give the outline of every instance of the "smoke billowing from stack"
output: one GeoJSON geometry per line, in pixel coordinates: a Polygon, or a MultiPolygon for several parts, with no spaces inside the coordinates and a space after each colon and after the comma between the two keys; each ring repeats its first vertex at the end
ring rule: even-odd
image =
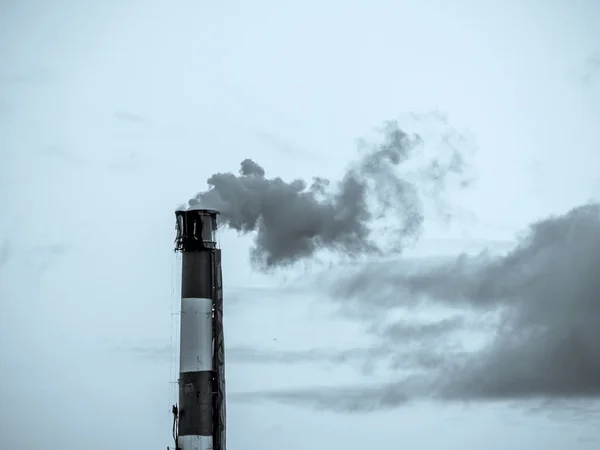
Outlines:
{"type": "MultiPolygon", "coordinates": [[[[591,203],[533,223],[515,248],[504,255],[464,255],[452,260],[439,260],[427,265],[411,262],[385,261],[361,266],[338,277],[322,280],[342,309],[349,308],[370,325],[380,340],[375,357],[380,361],[387,361],[392,371],[401,368],[415,374],[401,377],[397,382],[352,388],[301,388],[284,391],[247,393],[236,398],[243,400],[263,399],[347,412],[366,411],[399,407],[414,399],[433,398],[442,401],[468,400],[553,401],[564,406],[566,401],[597,408],[600,402],[600,203],[591,203]],[[417,305],[424,309],[433,306],[443,306],[455,314],[472,320],[456,320],[440,319],[435,325],[423,328],[404,322],[382,323],[381,316],[389,316],[393,310],[408,311],[417,305]],[[469,350],[453,346],[453,332],[472,332],[474,324],[486,326],[487,342],[480,348],[469,350]],[[410,346],[407,337],[416,335],[423,346],[410,346]]],[[[363,364],[374,355],[363,349],[359,352],[346,352],[352,363],[363,364]]]]}
{"type": "Polygon", "coordinates": [[[268,179],[264,169],[251,159],[243,160],[239,174],[217,172],[208,179],[209,189],[196,195],[189,203],[191,208],[212,208],[220,210],[222,224],[241,233],[256,232],[255,246],[252,252],[252,261],[262,268],[290,265],[301,259],[313,256],[318,249],[334,251],[350,256],[369,254],[381,254],[400,249],[407,239],[415,239],[421,231],[424,220],[421,199],[420,186],[430,186],[439,195],[450,175],[461,176],[465,166],[461,153],[453,149],[446,155],[438,155],[423,166],[410,168],[399,175],[398,170],[409,166],[420,154],[422,139],[417,136],[411,136],[401,130],[396,122],[389,122],[384,126],[382,142],[369,147],[356,162],[349,167],[340,181],[334,185],[327,179],[314,177],[311,185],[300,179],[288,182],[277,177],[268,179]],[[373,238],[373,223],[386,220],[388,229],[392,229],[392,246],[383,246],[373,238]]]}
{"type": "Polygon", "coordinates": [[[173,408],[174,418],[173,434],[177,449],[186,450],[225,450],[225,399],[224,352],[221,263],[221,252],[216,245],[215,233],[217,226],[217,211],[211,210],[176,211],[177,228],[176,250],[182,252],[181,312],[179,398],[179,405],[173,408]]]}

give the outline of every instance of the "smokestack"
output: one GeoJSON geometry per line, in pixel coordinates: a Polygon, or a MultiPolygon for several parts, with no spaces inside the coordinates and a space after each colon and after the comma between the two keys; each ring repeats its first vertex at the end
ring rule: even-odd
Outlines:
{"type": "Polygon", "coordinates": [[[224,352],[221,263],[221,250],[217,248],[216,235],[218,211],[205,209],[176,210],[176,227],[177,233],[175,250],[182,253],[181,307],[179,398],[179,405],[173,407],[173,435],[177,450],[225,450],[225,407],[224,352]]]}

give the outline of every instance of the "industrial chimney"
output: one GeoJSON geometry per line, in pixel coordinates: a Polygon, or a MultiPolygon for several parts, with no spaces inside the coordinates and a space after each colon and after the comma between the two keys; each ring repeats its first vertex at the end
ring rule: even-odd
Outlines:
{"type": "Polygon", "coordinates": [[[216,235],[218,211],[205,209],[176,210],[176,227],[177,233],[175,251],[182,252],[180,347],[179,403],[173,406],[173,434],[176,450],[225,450],[225,430],[226,416],[224,365],[223,303],[222,289],[221,250],[217,248],[216,235]]]}

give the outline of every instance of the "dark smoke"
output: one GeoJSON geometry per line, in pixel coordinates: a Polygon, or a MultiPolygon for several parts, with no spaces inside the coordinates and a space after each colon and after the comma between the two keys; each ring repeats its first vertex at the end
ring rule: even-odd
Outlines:
{"type": "Polygon", "coordinates": [[[231,173],[216,173],[207,180],[209,189],[196,195],[189,203],[190,208],[212,208],[221,211],[220,221],[228,227],[242,233],[256,232],[255,246],[252,252],[252,260],[263,268],[289,265],[301,259],[313,256],[318,249],[325,249],[352,257],[367,254],[380,254],[401,249],[406,239],[414,239],[420,234],[423,223],[422,193],[418,188],[433,185],[434,194],[439,194],[450,175],[460,175],[465,167],[461,154],[452,148],[447,162],[437,158],[412,172],[397,173],[422,153],[421,137],[405,133],[396,122],[388,122],[384,128],[382,142],[371,145],[358,161],[351,165],[339,182],[333,183],[323,178],[315,177],[310,185],[303,180],[285,181],[278,177],[268,179],[264,169],[252,159],[244,160],[238,175],[231,173]],[[396,246],[385,250],[373,237],[375,220],[388,220],[386,226],[393,231],[396,246]]]}
{"type": "MultiPolygon", "coordinates": [[[[447,353],[424,374],[409,377],[401,381],[369,388],[317,389],[246,394],[249,398],[307,404],[315,407],[351,411],[387,408],[401,406],[409,399],[432,398],[443,401],[470,400],[552,401],[567,402],[600,402],[600,204],[590,204],[576,208],[561,216],[552,217],[532,224],[526,235],[513,250],[503,256],[465,256],[428,266],[414,267],[409,273],[393,264],[364,267],[337,280],[330,287],[342,307],[349,306],[364,310],[367,320],[374,320],[370,310],[391,311],[397,307],[439,305],[462,314],[496,318],[496,328],[482,347],[460,355],[447,353]]],[[[458,324],[445,321],[427,330],[433,340],[427,340],[430,350],[443,349],[449,327],[458,324]]],[[[399,355],[407,350],[406,330],[396,335],[390,330],[385,335],[389,353],[399,355]]]]}

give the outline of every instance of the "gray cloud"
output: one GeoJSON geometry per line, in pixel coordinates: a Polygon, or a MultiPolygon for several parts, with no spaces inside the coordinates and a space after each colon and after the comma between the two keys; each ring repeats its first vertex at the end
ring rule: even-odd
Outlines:
{"type": "Polygon", "coordinates": [[[288,182],[276,177],[267,179],[264,168],[249,158],[242,162],[239,176],[232,173],[217,173],[208,178],[209,189],[196,195],[189,203],[191,208],[206,207],[221,210],[221,222],[230,228],[242,233],[256,232],[255,246],[252,252],[252,261],[261,268],[290,265],[299,260],[313,256],[319,249],[334,251],[350,257],[367,254],[380,254],[401,250],[407,239],[414,239],[420,234],[423,222],[422,187],[433,185],[431,190],[437,197],[451,174],[461,176],[465,165],[461,152],[451,148],[447,160],[439,157],[416,169],[397,172],[421,156],[422,140],[419,136],[412,136],[403,131],[396,122],[388,122],[383,129],[381,142],[374,144],[363,143],[360,158],[351,165],[338,183],[332,183],[324,178],[314,177],[311,184],[299,179],[288,182]],[[382,246],[373,236],[376,221],[386,221],[387,237],[393,237],[391,248],[382,246]]]}
{"type": "MultiPolygon", "coordinates": [[[[374,308],[389,310],[409,304],[435,304],[484,316],[494,311],[499,319],[489,342],[477,350],[457,354],[439,353],[440,357],[425,375],[367,389],[363,387],[337,392],[334,388],[246,394],[240,400],[262,399],[311,405],[315,407],[351,411],[398,406],[413,398],[433,398],[445,401],[474,400],[526,400],[566,402],[600,401],[600,204],[589,204],[574,209],[561,216],[554,216],[534,223],[513,250],[502,256],[482,255],[461,257],[432,264],[414,267],[409,271],[390,262],[364,268],[334,281],[331,286],[334,295],[342,293],[352,308],[365,311],[374,308]],[[351,396],[347,401],[339,397],[351,396]]],[[[428,328],[432,347],[442,349],[452,320],[428,328]]],[[[387,330],[389,349],[395,348],[396,356],[406,352],[407,328],[397,335],[391,332],[387,330]]]]}

